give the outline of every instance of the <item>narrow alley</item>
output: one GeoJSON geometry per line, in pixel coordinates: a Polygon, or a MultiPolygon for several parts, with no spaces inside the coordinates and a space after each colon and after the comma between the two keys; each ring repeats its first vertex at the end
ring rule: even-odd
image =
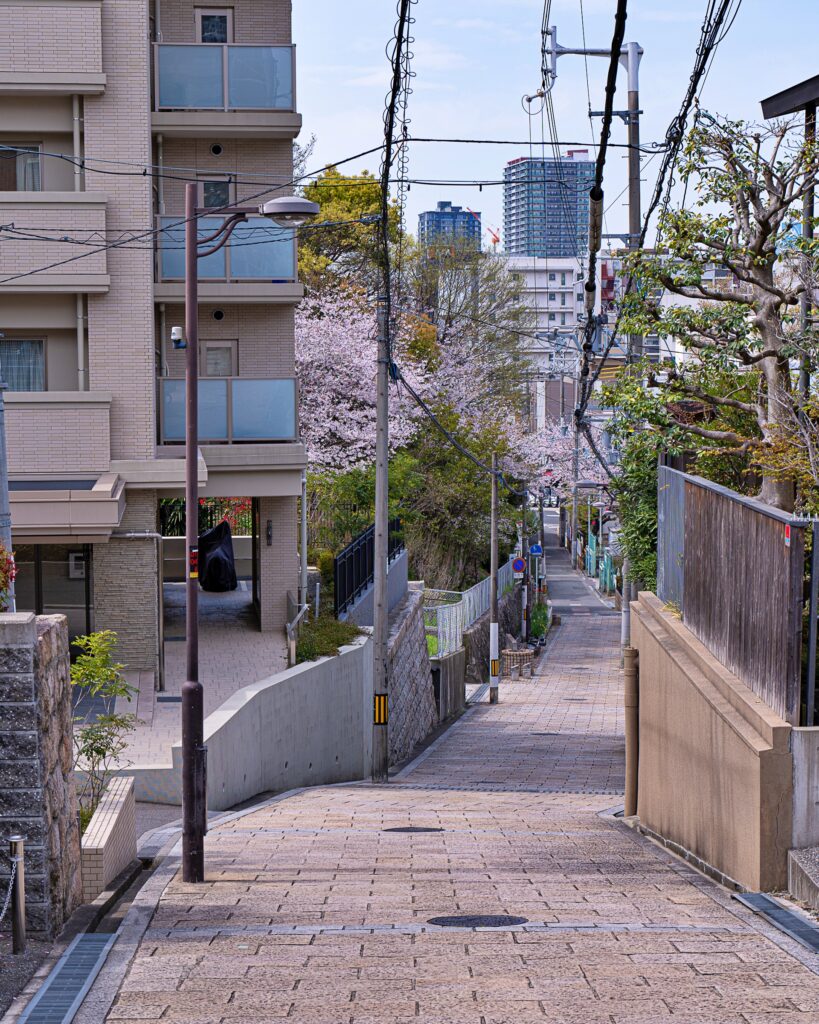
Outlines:
{"type": "Polygon", "coordinates": [[[620,800],[623,760],[619,659],[619,619],[569,570],[567,554],[552,546],[547,559],[556,603],[562,617],[533,680],[502,684],[500,705],[478,704],[384,789],[360,783],[300,791],[215,828],[208,837],[206,885],[193,887],[174,878],[163,892],[107,1019],[121,1023],[160,1019],[175,1024],[263,1024],[284,1019],[313,1024],[517,1024],[522,1021],[630,1024],[669,1020],[681,1024],[762,1024],[816,1020],[819,1012],[819,960],[745,910],[722,889],[612,816],[620,800]]]}

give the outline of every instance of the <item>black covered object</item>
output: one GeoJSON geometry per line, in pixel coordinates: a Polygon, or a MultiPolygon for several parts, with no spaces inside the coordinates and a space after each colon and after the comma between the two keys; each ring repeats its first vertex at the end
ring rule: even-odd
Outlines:
{"type": "Polygon", "coordinates": [[[224,520],[199,536],[199,580],[203,590],[214,592],[231,591],[237,589],[237,581],[231,531],[229,523],[224,520]]]}

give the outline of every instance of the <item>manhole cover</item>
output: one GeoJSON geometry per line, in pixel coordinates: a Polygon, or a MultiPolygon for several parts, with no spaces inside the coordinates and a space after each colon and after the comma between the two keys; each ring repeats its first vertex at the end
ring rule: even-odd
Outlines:
{"type": "Polygon", "coordinates": [[[587,702],[587,699],[583,698],[565,698],[563,699],[567,702],[576,702],[583,703],[587,702]]]}
{"type": "Polygon", "coordinates": [[[528,923],[527,918],[505,915],[468,915],[464,916],[450,916],[436,917],[428,920],[429,924],[443,927],[464,928],[502,928],[521,925],[528,923]]]}
{"type": "Polygon", "coordinates": [[[413,834],[418,833],[434,833],[443,832],[444,828],[436,827],[408,826],[404,827],[397,827],[385,829],[384,832],[397,833],[409,833],[413,834]]]}
{"type": "Polygon", "coordinates": [[[535,732],[531,734],[534,736],[547,737],[551,737],[561,735],[556,732],[535,732]]]}

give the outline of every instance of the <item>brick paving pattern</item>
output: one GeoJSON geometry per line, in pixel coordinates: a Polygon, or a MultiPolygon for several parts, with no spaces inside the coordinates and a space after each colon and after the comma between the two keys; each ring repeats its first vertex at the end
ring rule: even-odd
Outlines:
{"type": "MultiPolygon", "coordinates": [[[[713,884],[607,815],[622,782],[623,752],[618,659],[619,620],[588,592],[588,600],[566,600],[565,618],[533,680],[502,685],[500,705],[479,704],[388,788],[348,785],[306,791],[219,827],[207,837],[207,884],[187,887],[178,877],[166,889],[107,1020],[121,1024],[158,1020],[172,1024],[309,1024],[574,1024],[796,1024],[819,1020],[819,960],[778,937],[713,884]],[[426,924],[432,916],[505,913],[529,919],[525,926],[496,929],[440,928],[426,924]],[[438,828],[440,832],[408,834],[384,830],[410,825],[438,828]]],[[[552,551],[550,562],[563,572],[565,585],[584,585],[568,579],[560,555],[552,551]]]]}

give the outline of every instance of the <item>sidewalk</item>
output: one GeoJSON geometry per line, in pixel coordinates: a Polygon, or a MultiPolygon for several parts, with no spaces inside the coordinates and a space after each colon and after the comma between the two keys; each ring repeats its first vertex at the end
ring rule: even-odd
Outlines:
{"type": "MultiPolygon", "coordinates": [[[[603,812],[618,803],[623,771],[618,615],[567,594],[558,627],[534,680],[502,685],[499,705],[478,704],[389,786],[347,785],[303,791],[217,828],[207,837],[207,884],[187,887],[177,877],[166,887],[106,1020],[127,1024],[155,1020],[175,1024],[342,1024],[574,1024],[650,1024],[806,1024],[819,1014],[819,959],[766,926],[709,881],[603,812]],[[527,924],[488,929],[430,926],[429,919],[451,915],[514,915],[527,924]],[[387,831],[409,826],[441,830],[414,833],[387,831]]],[[[550,570],[571,590],[567,559],[550,550],[550,570]]]]}

